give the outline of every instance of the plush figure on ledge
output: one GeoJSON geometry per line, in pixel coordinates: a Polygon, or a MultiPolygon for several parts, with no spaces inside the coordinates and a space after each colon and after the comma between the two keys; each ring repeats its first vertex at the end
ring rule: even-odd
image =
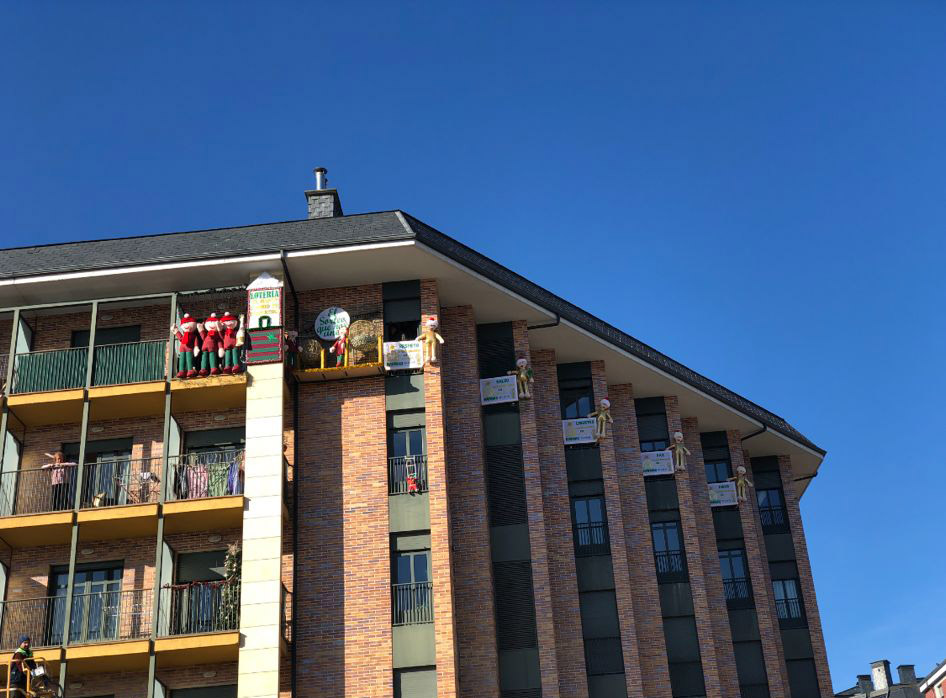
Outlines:
{"type": "Polygon", "coordinates": [[[349,347],[348,328],[343,326],[339,331],[339,335],[329,351],[336,355],[336,367],[344,365],[345,357],[349,347]]]}
{"type": "Polygon", "coordinates": [[[439,325],[438,320],[434,317],[430,317],[425,321],[423,333],[417,337],[417,341],[423,341],[423,355],[425,363],[437,363],[436,350],[437,343],[443,344],[444,340],[437,332],[439,325]]]}
{"type": "Polygon", "coordinates": [[[674,442],[664,451],[671,451],[674,456],[675,471],[680,472],[686,472],[687,458],[691,453],[684,444],[684,437],[681,431],[676,431],[673,435],[674,442]]]}
{"type": "Polygon", "coordinates": [[[521,358],[516,361],[516,371],[508,371],[506,375],[515,375],[517,379],[518,392],[520,398],[528,399],[532,398],[531,387],[534,382],[534,377],[533,370],[529,367],[527,359],[521,358]]]}
{"type": "Polygon", "coordinates": [[[179,343],[178,350],[178,369],[177,378],[181,379],[194,377],[197,373],[195,366],[195,359],[200,355],[200,347],[198,341],[198,324],[189,314],[185,313],[182,318],[180,324],[172,324],[170,329],[172,336],[176,337],[179,343]]]}
{"type": "Polygon", "coordinates": [[[754,487],[754,484],[748,479],[746,467],[739,465],[736,469],[736,476],[728,478],[729,481],[735,481],[736,485],[737,497],[737,502],[747,502],[747,487],[754,487]]]}
{"type": "Polygon", "coordinates": [[[240,360],[240,348],[245,344],[244,315],[240,314],[238,318],[233,317],[227,310],[219,322],[223,325],[222,334],[223,364],[222,372],[226,374],[238,374],[243,370],[240,360]]]}
{"type": "Polygon", "coordinates": [[[607,424],[613,424],[613,419],[610,414],[610,402],[606,397],[600,400],[598,409],[587,416],[597,418],[595,432],[596,441],[607,436],[607,424]]]}
{"type": "Polygon", "coordinates": [[[220,328],[220,322],[215,313],[211,313],[204,323],[198,325],[198,329],[201,339],[201,367],[198,373],[203,376],[220,374],[219,361],[224,355],[222,336],[220,328]]]}
{"type": "Polygon", "coordinates": [[[296,331],[284,331],[283,334],[288,365],[293,369],[297,367],[299,351],[297,341],[299,333],[296,331]]]}

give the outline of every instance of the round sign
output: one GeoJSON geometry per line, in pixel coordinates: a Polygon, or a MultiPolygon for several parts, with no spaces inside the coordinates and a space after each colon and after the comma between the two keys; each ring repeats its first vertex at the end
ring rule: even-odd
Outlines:
{"type": "Polygon", "coordinates": [[[315,334],[320,338],[324,340],[329,340],[337,338],[340,334],[340,329],[347,328],[350,324],[350,316],[345,310],[339,307],[329,307],[321,312],[316,319],[314,325],[315,334]]]}

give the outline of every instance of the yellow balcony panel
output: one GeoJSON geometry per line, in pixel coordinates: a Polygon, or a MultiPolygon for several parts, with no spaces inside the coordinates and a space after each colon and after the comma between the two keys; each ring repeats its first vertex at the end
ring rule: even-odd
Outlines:
{"type": "Polygon", "coordinates": [[[172,408],[175,413],[196,411],[221,410],[246,406],[246,373],[236,375],[223,375],[183,380],[176,379],[171,382],[172,400],[172,408]]]}
{"type": "Polygon", "coordinates": [[[301,382],[317,382],[357,378],[370,376],[383,375],[385,371],[382,363],[366,363],[350,366],[303,369],[294,371],[295,378],[301,382]]]}
{"type": "Polygon", "coordinates": [[[146,537],[155,535],[157,530],[157,518],[158,508],[157,504],[137,504],[132,505],[85,509],[78,511],[79,537],[82,541],[146,537]]]}
{"type": "Polygon", "coordinates": [[[164,506],[165,534],[195,531],[236,528],[240,528],[242,524],[245,499],[242,495],[175,501],[169,501],[164,506]]]}
{"type": "Polygon", "coordinates": [[[108,673],[141,670],[147,668],[149,656],[149,640],[130,640],[75,646],[71,646],[66,649],[66,657],[70,674],[108,673]]]}
{"type": "Polygon", "coordinates": [[[213,664],[236,661],[238,657],[240,637],[239,631],[163,638],[156,639],[155,650],[157,665],[161,667],[213,664]]]}
{"type": "Polygon", "coordinates": [[[51,513],[20,515],[0,518],[0,538],[10,546],[16,548],[26,548],[57,544],[68,544],[71,538],[72,512],[55,512],[51,513]]]}
{"type": "Polygon", "coordinates": [[[99,387],[89,389],[91,419],[96,421],[109,420],[156,415],[162,415],[164,407],[164,381],[99,387]]]}
{"type": "Polygon", "coordinates": [[[78,422],[82,419],[83,389],[73,389],[12,395],[7,398],[7,404],[19,420],[25,425],[31,427],[78,422]]]}

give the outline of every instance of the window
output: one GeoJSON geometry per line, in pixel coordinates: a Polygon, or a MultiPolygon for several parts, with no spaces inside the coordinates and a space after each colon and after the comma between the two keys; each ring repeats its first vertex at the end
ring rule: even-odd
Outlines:
{"type": "MultiPolygon", "coordinates": [[[[122,593],[121,589],[123,566],[121,562],[77,566],[73,586],[73,604],[69,636],[69,643],[79,643],[118,639],[122,593]]],[[[36,644],[53,645],[62,644],[68,575],[68,567],[56,567],[51,571],[48,594],[52,599],[48,602],[44,641],[36,644]]]]}
{"type": "Polygon", "coordinates": [[[571,387],[560,386],[560,396],[562,419],[569,419],[586,418],[594,409],[591,382],[587,381],[564,381],[564,385],[582,382],[587,385],[571,387]]]}
{"type": "Polygon", "coordinates": [[[235,629],[238,625],[239,587],[225,582],[225,566],[226,550],[211,551],[179,554],[174,569],[175,584],[162,589],[162,604],[170,614],[170,635],[218,632],[235,629]]]}
{"type": "MultiPolygon", "coordinates": [[[[140,325],[133,326],[102,328],[97,328],[95,338],[95,346],[140,342],[140,325]]],[[[80,347],[87,347],[89,342],[89,330],[74,330],[71,336],[71,347],[75,348],[80,347]]]]}
{"type": "Polygon", "coordinates": [[[751,600],[751,588],[748,576],[745,553],[743,549],[719,550],[719,557],[725,597],[729,606],[739,605],[751,600]]]}
{"type": "Polygon", "coordinates": [[[648,452],[665,450],[668,446],[668,440],[653,440],[649,441],[640,441],[640,448],[642,452],[648,452]]]}
{"type": "Polygon", "coordinates": [[[385,341],[413,341],[419,336],[421,310],[419,298],[401,298],[403,299],[385,300],[383,304],[383,312],[385,328],[385,341]]]}
{"type": "Polygon", "coordinates": [[[686,571],[681,538],[680,526],[678,521],[652,523],[651,525],[657,575],[659,581],[672,581],[686,578],[686,571]]]}
{"type": "Polygon", "coordinates": [[[803,607],[798,588],[797,579],[784,579],[782,580],[773,580],[773,586],[777,615],[782,624],[793,624],[804,619],[803,607]]]}
{"type": "Polygon", "coordinates": [[[730,466],[729,462],[725,460],[709,461],[705,463],[706,478],[708,483],[717,483],[726,482],[731,475],[730,466]]]}
{"type": "Polygon", "coordinates": [[[780,488],[760,489],[756,491],[759,510],[760,522],[765,533],[787,532],[788,526],[786,512],[782,492],[780,488]]]}
{"type": "Polygon", "coordinates": [[[576,555],[585,556],[610,554],[608,534],[604,511],[604,500],[600,497],[583,497],[573,499],[572,506],[576,555]]]}
{"type": "Polygon", "coordinates": [[[944,698],[943,684],[942,683],[935,686],[934,687],[935,698],[944,698]]]}
{"type": "Polygon", "coordinates": [[[390,432],[389,441],[389,494],[419,493],[428,491],[426,459],[425,427],[416,427],[407,429],[397,429],[390,432]]]}
{"type": "Polygon", "coordinates": [[[392,577],[394,581],[392,592],[393,625],[403,625],[433,622],[430,551],[426,550],[400,551],[394,552],[392,577]]]}

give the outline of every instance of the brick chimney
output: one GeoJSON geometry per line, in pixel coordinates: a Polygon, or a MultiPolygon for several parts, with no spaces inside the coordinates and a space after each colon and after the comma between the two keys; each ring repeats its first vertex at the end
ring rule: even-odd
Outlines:
{"type": "Polygon", "coordinates": [[[871,676],[868,674],[857,675],[857,687],[860,692],[867,696],[869,696],[873,689],[871,676]]]}
{"type": "Polygon", "coordinates": [[[327,188],[328,182],[326,168],[319,167],[314,170],[316,181],[316,189],[305,191],[308,208],[308,219],[344,216],[337,190],[327,188]]]}
{"type": "Polygon", "coordinates": [[[892,679],[889,660],[883,659],[871,663],[871,674],[873,682],[874,690],[886,690],[892,685],[892,679]]]}
{"type": "Polygon", "coordinates": [[[914,665],[899,665],[897,668],[899,679],[899,683],[909,685],[917,685],[917,680],[914,665]]]}

